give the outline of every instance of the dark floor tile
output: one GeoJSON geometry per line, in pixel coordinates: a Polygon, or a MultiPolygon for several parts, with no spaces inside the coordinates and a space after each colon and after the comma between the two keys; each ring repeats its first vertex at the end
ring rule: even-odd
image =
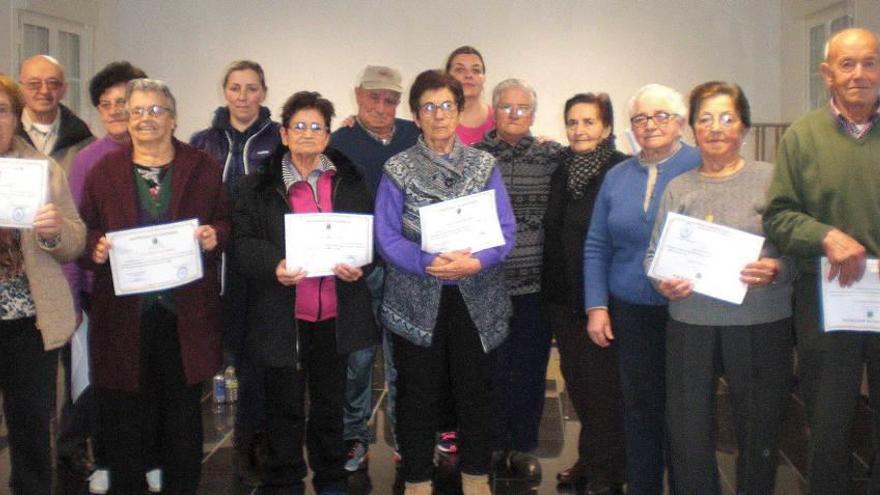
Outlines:
{"type": "Polygon", "coordinates": [[[230,442],[226,442],[223,446],[213,451],[212,455],[207,458],[202,467],[202,476],[198,494],[207,495],[242,495],[249,494],[254,490],[240,483],[234,471],[233,464],[234,451],[230,442]]]}
{"type": "Polygon", "coordinates": [[[560,455],[565,439],[565,426],[562,416],[562,407],[559,397],[547,397],[545,400],[544,410],[540,421],[538,446],[535,451],[535,455],[542,458],[556,457],[560,455]]]}
{"type": "Polygon", "coordinates": [[[560,403],[562,407],[562,413],[564,421],[578,421],[579,419],[572,403],[570,394],[565,389],[559,393],[560,403]]]}

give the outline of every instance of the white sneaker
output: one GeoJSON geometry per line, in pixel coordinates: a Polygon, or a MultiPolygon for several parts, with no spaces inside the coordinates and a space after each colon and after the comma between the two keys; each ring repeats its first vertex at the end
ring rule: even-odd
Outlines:
{"type": "Polygon", "coordinates": [[[146,473],[146,479],[148,487],[148,491],[151,493],[161,493],[162,489],[162,473],[161,469],[156,468],[146,473]]]}
{"type": "Polygon", "coordinates": [[[89,476],[89,493],[102,495],[107,493],[109,490],[109,471],[105,469],[97,469],[89,476]]]}

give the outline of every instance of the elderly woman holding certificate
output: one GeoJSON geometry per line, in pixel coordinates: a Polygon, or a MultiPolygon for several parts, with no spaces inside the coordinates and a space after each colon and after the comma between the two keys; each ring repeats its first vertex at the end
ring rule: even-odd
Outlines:
{"type": "Polygon", "coordinates": [[[379,251],[387,263],[385,294],[380,313],[381,322],[393,333],[398,372],[398,435],[407,495],[430,494],[433,471],[434,437],[438,427],[438,393],[443,385],[451,382],[461,442],[459,463],[464,495],[489,494],[488,470],[491,453],[491,399],[493,350],[507,337],[511,306],[505,287],[501,263],[513,246],[516,225],[502,179],[491,155],[463,145],[455,133],[465,98],[460,82],[441,72],[425,71],[416,78],[409,94],[409,106],[422,133],[416,145],[390,159],[385,165],[376,200],[376,236],[379,251]],[[477,252],[467,248],[439,252],[423,251],[421,246],[431,243],[420,219],[422,207],[482,192],[493,191],[494,214],[490,220],[501,228],[499,242],[477,252]]]}
{"type": "MultiPolygon", "coordinates": [[[[671,446],[671,463],[677,494],[720,493],[715,453],[715,392],[719,375],[723,373],[729,386],[739,453],[737,464],[737,493],[769,494],[774,492],[779,435],[792,372],[791,297],[792,264],[780,256],[774,246],[766,240],[758,260],[744,265],[737,282],[749,287],[742,304],[729,303],[694,292],[693,280],[667,279],[655,282],[662,294],[670,300],[666,340],[667,422],[671,446]]],[[[751,122],[749,104],[739,85],[714,81],[699,85],[691,91],[689,120],[702,158],[699,168],[685,173],[671,181],[663,194],[644,266],[650,267],[668,213],[677,213],[763,236],[761,216],[774,165],[743,158],[740,149],[751,122]]]]}
{"type": "Polygon", "coordinates": [[[687,112],[683,97],[674,89],[657,84],[649,84],[639,89],[629,102],[628,109],[632,130],[641,149],[639,154],[617,164],[606,174],[596,198],[584,248],[584,282],[588,337],[599,347],[617,347],[621,387],[624,403],[624,425],[626,440],[626,473],[628,494],[654,494],[662,492],[665,454],[664,413],[665,392],[664,371],[664,350],[667,302],[651,285],[642,266],[659,200],[669,180],[698,165],[699,155],[695,149],[681,142],[681,132],[687,112]]]}
{"type": "Polygon", "coordinates": [[[145,470],[155,476],[160,468],[162,485],[166,493],[195,494],[199,483],[203,442],[202,436],[201,385],[220,367],[221,318],[217,264],[229,234],[228,203],[216,164],[207,155],[173,138],[176,121],[176,102],[166,83],[157,80],[134,79],[125,88],[131,145],[104,156],[87,175],[80,210],[88,229],[87,267],[94,271],[90,327],[92,369],[107,464],[112,475],[111,493],[142,493],[145,487],[145,470]],[[194,239],[187,249],[190,261],[201,264],[178,269],[175,275],[186,280],[201,268],[202,277],[182,285],[158,279],[167,271],[165,261],[154,254],[185,247],[187,243],[163,243],[161,232],[174,231],[169,223],[198,220],[198,226],[188,228],[194,239]],[[141,242],[134,256],[122,245],[135,246],[132,228],[152,228],[153,242],[141,242]],[[145,262],[137,277],[126,278],[133,257],[145,262]],[[132,280],[157,282],[156,289],[131,289],[132,280]]]}
{"type": "MultiPolygon", "coordinates": [[[[5,227],[0,227],[0,364],[0,385],[11,453],[11,488],[13,493],[47,495],[51,493],[53,473],[50,440],[50,420],[55,389],[58,349],[68,341],[75,328],[75,316],[72,298],[61,269],[61,263],[75,259],[82,252],[86,231],[78,216],[62,170],[55,162],[37,151],[16,136],[24,103],[18,85],[8,76],[0,75],[0,159],[26,159],[41,161],[30,166],[40,170],[31,177],[43,177],[48,202],[33,212],[33,219],[21,228],[9,228],[16,223],[17,217],[0,219],[5,227]]],[[[20,184],[37,192],[32,195],[36,203],[41,193],[35,184],[20,184]]],[[[13,200],[6,191],[3,202],[13,200]]],[[[21,175],[9,173],[10,178],[21,175]]]]}
{"type": "Polygon", "coordinates": [[[303,480],[308,472],[302,451],[305,439],[316,494],[342,493],[346,484],[345,455],[343,437],[343,411],[348,353],[378,343],[379,336],[371,308],[371,296],[364,278],[367,268],[341,263],[334,266],[330,275],[313,277],[305,268],[286,258],[286,246],[285,215],[313,213],[372,213],[373,200],[362,172],[340,152],[328,147],[333,104],[316,92],[301,91],[291,96],[283,106],[280,134],[282,142],[262,172],[242,178],[233,218],[234,228],[233,266],[247,279],[248,295],[246,351],[265,376],[265,407],[268,450],[262,489],[267,493],[304,493],[303,480]],[[309,399],[309,412],[305,413],[306,386],[309,399]]]}

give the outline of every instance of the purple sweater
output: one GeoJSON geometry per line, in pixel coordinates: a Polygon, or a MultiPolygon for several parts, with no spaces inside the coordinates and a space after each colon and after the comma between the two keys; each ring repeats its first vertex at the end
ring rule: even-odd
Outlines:
{"type": "MultiPolygon", "coordinates": [[[[126,146],[112,139],[109,134],[81,149],[74,159],[69,172],[68,181],[70,190],[75,203],[79,207],[81,203],[82,195],[86,177],[93,166],[105,156],[126,146]]],[[[76,262],[63,264],[62,269],[70,287],[76,313],[79,318],[81,310],[81,291],[91,292],[92,273],[79,267],[76,262]]]]}
{"type": "MultiPolygon", "coordinates": [[[[409,240],[403,234],[402,218],[404,199],[402,191],[387,177],[383,175],[379,185],[375,206],[375,230],[378,249],[383,259],[406,272],[421,276],[427,276],[425,270],[438,255],[421,251],[419,243],[409,240]]],[[[474,256],[480,261],[483,270],[502,262],[512,248],[516,229],[516,225],[510,202],[499,171],[495,167],[486,185],[486,190],[495,189],[496,208],[503,236],[506,242],[502,245],[476,252],[474,256]]]]}

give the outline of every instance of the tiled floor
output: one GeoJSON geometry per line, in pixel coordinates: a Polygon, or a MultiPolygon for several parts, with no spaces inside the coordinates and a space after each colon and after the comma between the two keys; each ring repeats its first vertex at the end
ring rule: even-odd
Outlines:
{"type": "MultiPolygon", "coordinates": [[[[559,373],[558,357],[554,351],[548,371],[544,414],[541,423],[540,444],[536,453],[543,464],[544,480],[539,486],[529,486],[515,480],[499,479],[495,481],[494,494],[510,495],[574,493],[556,486],[555,473],[575,462],[576,440],[579,427],[559,373]]],[[[207,495],[240,495],[254,492],[238,482],[233,471],[231,433],[234,405],[215,409],[206,396],[204,403],[204,417],[205,442],[202,479],[199,493],[207,495]]],[[[371,424],[377,441],[370,447],[370,464],[368,470],[354,474],[350,479],[351,495],[379,494],[395,494],[395,469],[388,441],[390,436],[383,409],[385,395],[381,364],[377,364],[374,380],[376,384],[374,398],[375,412],[371,424]]],[[[796,394],[792,394],[785,422],[776,490],[777,494],[796,495],[805,493],[804,473],[807,455],[803,408],[796,394]]],[[[735,445],[731,415],[724,385],[718,391],[718,456],[724,495],[732,494],[735,477],[735,445]]],[[[869,463],[872,456],[870,441],[870,418],[873,412],[865,402],[859,405],[857,425],[853,435],[852,473],[858,487],[853,493],[864,493],[869,463]]],[[[436,494],[460,494],[453,458],[443,458],[439,464],[436,494]]],[[[9,457],[4,428],[0,433],[0,494],[8,493],[5,484],[9,474],[9,457]]],[[[58,493],[76,495],[88,493],[84,486],[60,480],[58,493]]]]}

